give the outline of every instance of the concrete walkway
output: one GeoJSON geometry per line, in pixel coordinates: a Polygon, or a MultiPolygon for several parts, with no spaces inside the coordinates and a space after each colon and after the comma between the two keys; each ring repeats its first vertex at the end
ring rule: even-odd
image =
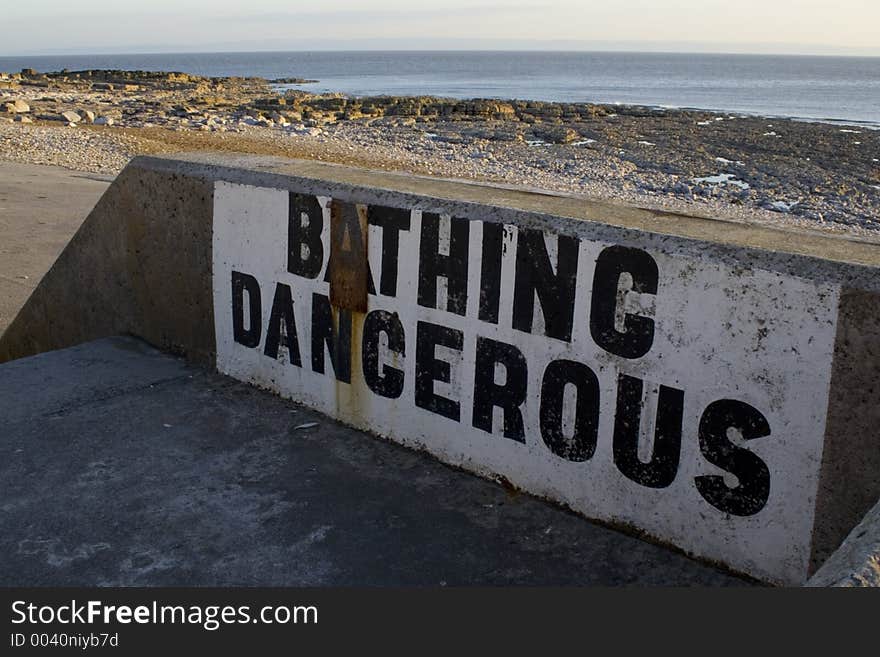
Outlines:
{"type": "Polygon", "coordinates": [[[112,178],[67,170],[57,167],[0,162],[0,335],[4,331],[108,186],[112,178]]]}
{"type": "Polygon", "coordinates": [[[591,523],[545,503],[443,465],[429,457],[343,427],[325,417],[248,386],[162,354],[131,338],[113,338],[0,365],[0,586],[51,585],[737,585],[745,582],[671,551],[591,523]]]}

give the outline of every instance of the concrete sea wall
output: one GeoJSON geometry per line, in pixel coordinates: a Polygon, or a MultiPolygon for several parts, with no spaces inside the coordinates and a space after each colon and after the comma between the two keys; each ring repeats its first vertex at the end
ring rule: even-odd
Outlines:
{"type": "Polygon", "coordinates": [[[136,158],[118,178],[0,342],[0,361],[126,332],[322,411],[346,423],[425,450],[450,463],[568,505],[586,516],[626,527],[768,581],[801,584],[825,561],[880,496],[880,386],[880,246],[835,237],[641,210],[579,199],[301,162],[243,157],[188,156],[178,159],[136,158]]]}

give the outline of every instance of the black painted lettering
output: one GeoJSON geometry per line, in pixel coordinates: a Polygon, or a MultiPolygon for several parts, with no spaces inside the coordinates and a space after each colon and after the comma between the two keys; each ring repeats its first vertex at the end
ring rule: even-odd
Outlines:
{"type": "Polygon", "coordinates": [[[380,310],[369,312],[364,321],[362,351],[362,358],[364,378],[368,386],[375,394],[388,398],[395,399],[402,395],[404,384],[404,371],[384,363],[380,373],[379,364],[379,353],[380,333],[387,337],[388,350],[402,358],[405,354],[405,338],[404,329],[397,314],[380,310]]]}
{"type": "Polygon", "coordinates": [[[499,318],[500,294],[503,251],[503,240],[505,229],[504,224],[482,222],[482,239],[481,275],[479,312],[478,316],[480,320],[494,324],[498,324],[499,318]]]}
{"type": "Polygon", "coordinates": [[[440,216],[432,213],[423,213],[420,246],[418,304],[424,307],[437,308],[437,279],[441,276],[445,278],[447,283],[447,311],[464,316],[467,308],[468,262],[470,222],[465,219],[451,218],[450,226],[449,255],[440,254],[440,216]]]}
{"type": "Polygon", "coordinates": [[[302,366],[296,326],[291,288],[285,284],[277,283],[275,292],[266,335],[264,354],[269,357],[277,360],[280,346],[287,347],[290,363],[297,366],[302,366]]]}
{"type": "Polygon", "coordinates": [[[232,270],[231,277],[233,325],[233,334],[235,342],[251,348],[258,347],[260,343],[262,332],[262,322],[261,295],[259,283],[253,276],[232,270]],[[244,327],[244,295],[246,291],[248,296],[249,320],[248,328],[244,327]]]}
{"type": "Polygon", "coordinates": [[[316,197],[312,196],[290,193],[289,198],[288,241],[288,263],[287,268],[290,273],[311,279],[317,278],[320,274],[323,265],[324,251],[321,236],[323,228],[323,214],[322,209],[316,197]]]}
{"type": "Polygon", "coordinates": [[[449,362],[437,359],[435,347],[439,345],[459,351],[463,350],[463,335],[462,331],[425,322],[417,322],[415,393],[415,403],[419,407],[456,421],[460,421],[460,402],[437,395],[434,391],[434,381],[446,383],[451,383],[451,366],[449,362]]]}
{"type": "Polygon", "coordinates": [[[525,401],[527,392],[527,363],[521,352],[514,346],[478,336],[476,347],[473,418],[472,423],[474,427],[493,434],[493,409],[497,407],[503,410],[503,435],[507,438],[524,443],[525,435],[522,414],[520,408],[525,401]],[[502,365],[505,371],[505,383],[499,384],[495,381],[496,364],[502,365]]]}
{"type": "Polygon", "coordinates": [[[726,399],[713,402],[707,407],[700,420],[699,431],[700,450],[707,461],[736,476],[738,483],[735,487],[728,487],[722,476],[710,475],[696,477],[695,482],[698,492],[710,504],[723,512],[738,516],[753,516],[764,508],[769,498],[770,488],[770,472],[765,462],[754,453],[733,443],[728,436],[728,430],[738,431],[744,442],[770,436],[771,431],[768,421],[758,410],[746,403],[739,401],[726,399]]]}
{"type": "Polygon", "coordinates": [[[382,207],[370,207],[369,214],[369,224],[382,227],[382,256],[379,288],[382,295],[393,297],[397,295],[397,287],[399,267],[400,231],[410,231],[411,210],[405,209],[382,207]]]}
{"type": "Polygon", "coordinates": [[[343,309],[336,309],[337,321],[334,321],[334,311],[327,296],[319,294],[312,294],[312,321],[311,352],[312,370],[321,374],[325,374],[325,345],[329,353],[332,367],[337,380],[347,383],[351,383],[351,350],[352,318],[351,311],[343,309]]]}
{"type": "Polygon", "coordinates": [[[513,305],[513,328],[528,333],[532,332],[535,298],[537,294],[543,312],[546,336],[571,342],[578,260],[579,240],[570,236],[558,235],[557,264],[555,274],[548,254],[543,231],[532,229],[520,229],[518,235],[515,282],[513,305]]]}
{"type": "Polygon", "coordinates": [[[648,253],[639,249],[613,246],[603,250],[597,259],[593,283],[590,322],[591,335],[598,346],[610,353],[629,359],[637,359],[648,353],[653,345],[654,333],[654,320],[648,317],[626,313],[623,322],[624,331],[618,331],[615,324],[618,300],[618,290],[621,274],[628,273],[633,279],[632,291],[642,294],[657,294],[659,274],[656,262],[648,253]]]}
{"type": "Polygon", "coordinates": [[[680,459],[684,396],[684,391],[660,385],[656,416],[652,458],[646,463],[639,460],[638,447],[643,407],[643,380],[621,374],[618,381],[617,405],[614,425],[613,448],[614,461],[621,473],[634,482],[649,488],[665,488],[672,484],[677,474],[680,459]]]}
{"type": "Polygon", "coordinates": [[[540,429],[543,440],[553,453],[567,460],[575,462],[585,462],[592,458],[596,449],[599,425],[600,399],[600,388],[598,378],[591,368],[581,363],[567,360],[558,360],[550,363],[545,371],[541,393],[540,418],[540,429]],[[573,433],[570,438],[565,435],[563,429],[564,398],[565,388],[569,385],[575,386],[576,398],[573,433]]]}

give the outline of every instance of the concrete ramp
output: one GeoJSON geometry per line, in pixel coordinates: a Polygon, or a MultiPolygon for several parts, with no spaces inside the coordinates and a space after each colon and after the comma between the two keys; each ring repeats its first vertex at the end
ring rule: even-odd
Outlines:
{"type": "Polygon", "coordinates": [[[429,452],[444,461],[569,506],[582,515],[632,529],[696,555],[774,583],[804,583],[880,497],[880,385],[880,246],[836,237],[647,211],[565,197],[267,158],[193,156],[181,159],[137,158],[121,174],[0,341],[0,360],[10,360],[111,335],[132,334],[170,352],[304,404],[350,425],[429,452]]]}

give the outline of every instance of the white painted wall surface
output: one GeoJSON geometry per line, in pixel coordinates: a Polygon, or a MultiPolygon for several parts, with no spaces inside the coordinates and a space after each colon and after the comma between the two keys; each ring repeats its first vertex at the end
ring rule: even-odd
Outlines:
{"type": "MultiPolygon", "coordinates": [[[[288,191],[217,182],[214,201],[214,295],[218,370],[235,378],[265,387],[355,426],[388,436],[406,445],[423,447],[443,460],[483,474],[500,474],[524,490],[562,502],[590,517],[633,526],[696,555],[726,563],[736,569],[778,582],[799,583],[806,579],[836,327],[839,289],[767,271],[739,269],[706,260],[652,252],[660,271],[659,295],[647,300],[656,324],[655,344],[646,357],[633,361],[610,355],[593,344],[588,325],[593,264],[605,243],[581,241],[573,341],[569,344],[541,335],[540,304],[536,303],[535,335],[510,328],[515,247],[506,249],[499,326],[477,320],[482,222],[470,222],[470,282],[467,317],[416,305],[421,212],[413,211],[410,231],[401,233],[398,297],[370,296],[369,308],[398,312],[406,332],[406,356],[396,361],[406,374],[404,394],[393,401],[374,395],[364,384],[357,353],[352,358],[352,385],[336,383],[328,364],[328,376],[310,371],[311,293],[329,294],[328,283],[303,279],[287,272],[288,191]],[[738,399],[759,408],[771,424],[772,434],[747,445],[770,467],[771,493],[764,509],[750,518],[722,513],[700,497],[693,480],[700,475],[726,475],[703,458],[698,446],[697,423],[706,405],[720,398],[738,399]],[[653,436],[653,397],[660,382],[686,390],[681,461],[674,484],[656,491],[622,477],[612,460],[612,437],[618,371],[646,379],[648,426],[642,425],[643,439],[653,436]],[[538,423],[538,405],[544,366],[558,357],[583,362],[597,373],[601,387],[601,416],[596,454],[585,463],[569,462],[553,454],[542,441],[538,423]],[[497,416],[493,436],[470,426],[476,335],[516,345],[528,359],[529,395],[524,411],[526,445],[502,437],[497,416]],[[233,341],[230,273],[233,269],[253,275],[261,283],[265,326],[276,281],[292,286],[303,368],[273,359],[233,341]],[[453,364],[453,385],[437,384],[437,392],[461,400],[462,422],[455,422],[417,407],[413,400],[416,323],[421,320],[464,330],[464,353],[443,353],[453,364]]],[[[370,264],[378,286],[381,228],[370,226],[370,264]]],[[[329,210],[325,209],[325,257],[329,247],[329,210]]],[[[547,236],[552,256],[555,238],[547,236]]]]}

